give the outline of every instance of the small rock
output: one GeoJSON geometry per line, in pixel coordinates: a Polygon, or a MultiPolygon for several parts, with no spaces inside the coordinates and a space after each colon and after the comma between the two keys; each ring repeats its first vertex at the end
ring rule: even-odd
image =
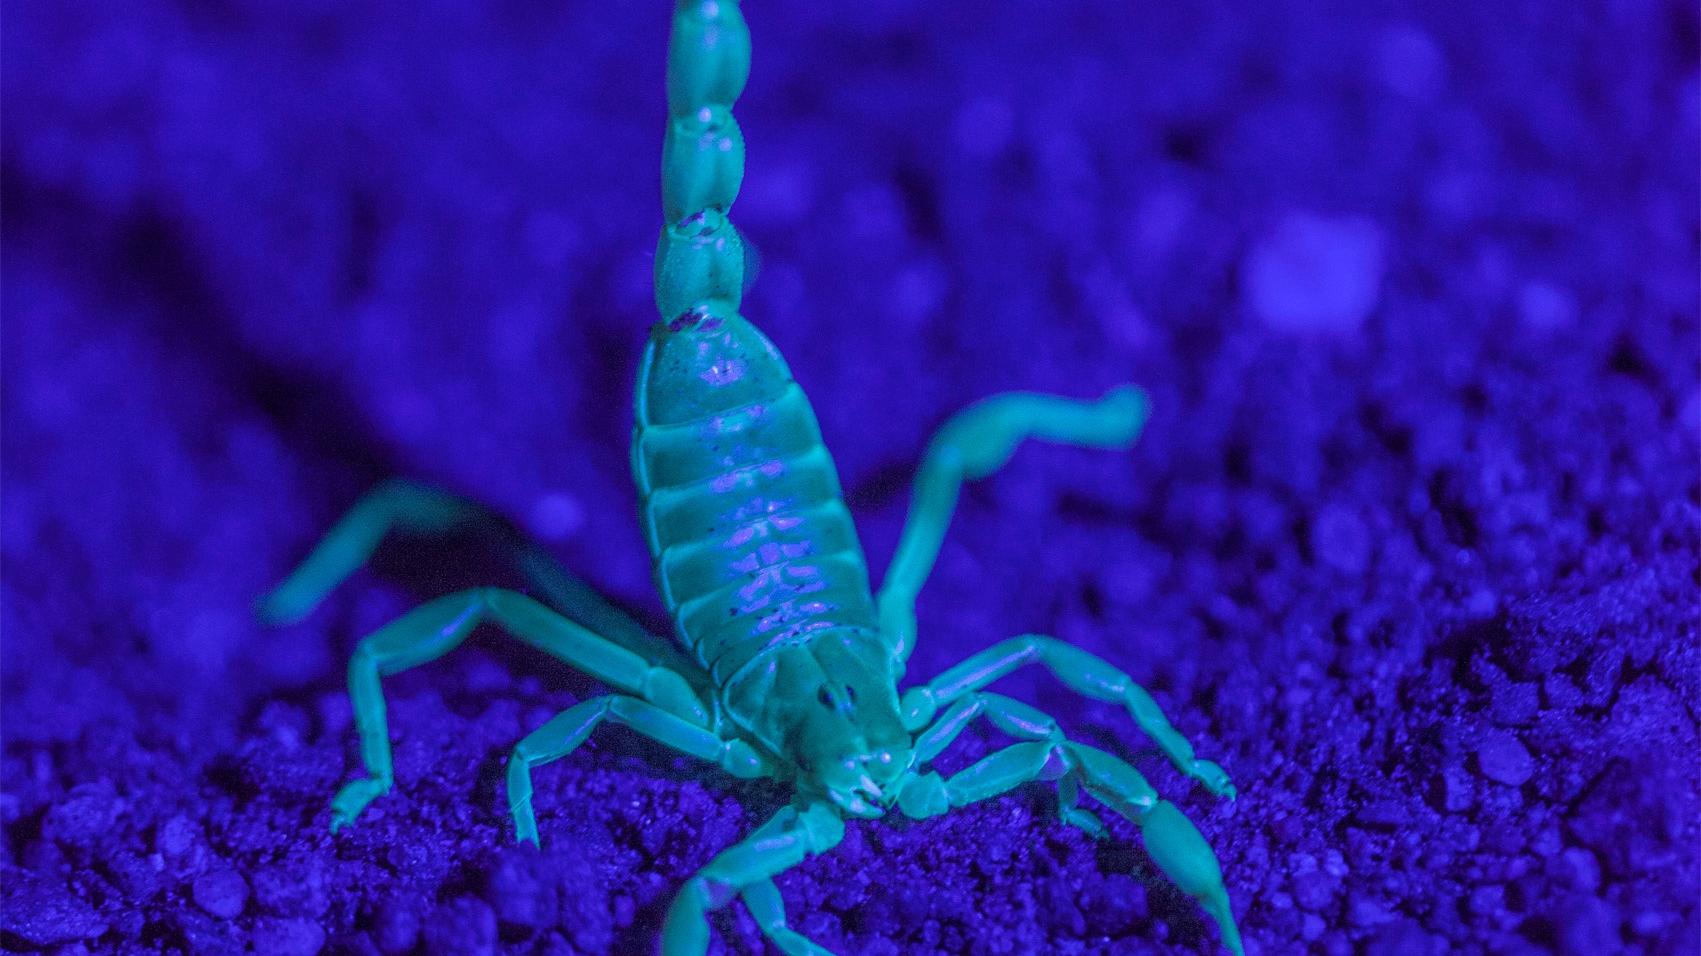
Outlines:
{"type": "Polygon", "coordinates": [[[528,849],[518,849],[505,852],[490,876],[486,896],[493,908],[498,922],[505,926],[535,931],[554,924],[557,918],[558,903],[552,874],[543,856],[528,849]]]}
{"type": "Polygon", "coordinates": [[[1414,101],[1432,102],[1444,89],[1446,81],[1447,61],[1441,48],[1431,36],[1416,26],[1401,24],[1384,30],[1376,45],[1375,67],[1379,79],[1391,90],[1414,101]]]}
{"type": "Polygon", "coordinates": [[[1488,884],[1474,888],[1469,895],[1469,908],[1472,913],[1480,918],[1494,919],[1505,911],[1505,886],[1498,884],[1488,884]]]}
{"type": "Polygon", "coordinates": [[[155,833],[154,842],[155,850],[169,857],[181,856],[190,850],[198,837],[198,829],[195,823],[183,815],[176,815],[159,826],[155,833]]]}
{"type": "Polygon", "coordinates": [[[1473,802],[1473,788],[1471,776],[1462,764],[1454,763],[1444,768],[1437,781],[1436,792],[1441,809],[1449,813],[1459,813],[1469,808],[1473,802]]]}
{"type": "Polygon", "coordinates": [[[433,956],[489,956],[494,953],[497,937],[497,923],[494,911],[483,900],[472,897],[462,897],[436,909],[430,916],[423,929],[425,951],[433,956]]]}
{"type": "Polygon", "coordinates": [[[1551,914],[1558,931],[1559,951],[1567,956],[1583,956],[1618,951],[1622,944],[1617,911],[1609,904],[1596,897],[1579,895],[1561,905],[1551,914]]]}
{"type": "Polygon", "coordinates": [[[1310,943],[1322,936],[1326,929],[1326,925],[1324,921],[1318,914],[1308,913],[1303,917],[1301,925],[1301,936],[1310,943]]]}
{"type": "Polygon", "coordinates": [[[122,809],[122,804],[111,785],[103,781],[97,783],[81,784],[72,789],[71,794],[49,810],[42,824],[43,835],[64,845],[85,847],[90,846],[106,837],[122,809]]]}
{"type": "Polygon", "coordinates": [[[1489,712],[1491,720],[1502,726],[1526,726],[1533,722],[1539,705],[1537,688],[1535,684],[1523,682],[1509,682],[1494,689],[1489,712]]]}
{"type": "Polygon", "coordinates": [[[1288,333],[1353,331],[1369,316],[1380,295],[1383,265],[1382,232],[1369,220],[1354,217],[1333,218],[1307,213],[1290,214],[1253,248],[1244,266],[1248,303],[1253,313],[1271,328],[1288,333]]]}
{"type": "Polygon", "coordinates": [[[417,909],[403,900],[391,900],[378,907],[374,915],[373,940],[380,951],[391,956],[410,952],[415,949],[420,935],[420,919],[417,909]]]}
{"type": "Polygon", "coordinates": [[[1328,505],[1322,509],[1312,530],[1311,540],[1313,551],[1322,562],[1348,574],[1361,573],[1370,561],[1371,541],[1369,531],[1362,519],[1351,509],[1338,505],[1328,505]]]}
{"type": "Polygon", "coordinates": [[[1364,895],[1354,895],[1349,902],[1347,912],[1348,918],[1355,926],[1364,927],[1373,926],[1388,922],[1393,917],[1384,906],[1371,897],[1364,895]]]}
{"type": "Polygon", "coordinates": [[[248,894],[248,887],[242,876],[229,867],[221,867],[203,874],[193,882],[192,895],[197,905],[210,915],[224,919],[230,919],[240,915],[245,906],[248,894]]]}
{"type": "Polygon", "coordinates": [[[259,869],[253,876],[253,888],[256,901],[263,908],[278,915],[316,917],[324,913],[329,902],[324,883],[324,867],[316,857],[307,857],[259,869]]]}
{"type": "Polygon", "coordinates": [[[1332,903],[1336,889],[1334,881],[1321,871],[1314,870],[1295,876],[1291,881],[1292,894],[1295,901],[1302,909],[1313,912],[1320,912],[1332,903]]]}
{"type": "Polygon", "coordinates": [[[1437,952],[1437,939],[1432,936],[1417,923],[1409,919],[1401,919],[1384,927],[1367,941],[1363,951],[1366,956],[1430,956],[1437,952]]]}
{"type": "Polygon", "coordinates": [[[1570,885],[1580,890],[1592,892],[1599,887],[1601,878],[1600,865],[1594,854],[1585,848],[1577,847],[1569,847],[1561,852],[1559,859],[1559,877],[1570,885]]]}
{"type": "Polygon", "coordinates": [[[1583,697],[1582,692],[1566,674],[1556,671],[1548,674],[1543,680],[1543,692],[1549,707],[1558,710],[1573,710],[1582,703],[1583,697]]]}
{"type": "Polygon", "coordinates": [[[1566,290],[1544,282],[1529,282],[1521,288],[1518,295],[1518,313],[1523,323],[1533,329],[1547,331],[1566,328],[1575,324],[1578,317],[1578,307],[1572,295],[1566,290]]]}
{"type": "Polygon", "coordinates": [[[314,956],[324,947],[325,933],[317,923],[311,920],[295,918],[264,918],[257,921],[252,930],[252,940],[255,952],[269,956],[314,956]]]}
{"type": "Polygon", "coordinates": [[[244,948],[237,925],[227,920],[211,918],[193,908],[181,907],[172,917],[176,925],[176,932],[182,939],[185,951],[191,956],[227,956],[232,953],[242,952],[244,948]]]}
{"type": "Polygon", "coordinates": [[[529,515],[528,528],[535,536],[546,541],[556,542],[568,540],[584,526],[586,519],[585,510],[578,497],[566,492],[554,492],[542,496],[535,501],[529,515]]]}
{"type": "Polygon", "coordinates": [[[41,947],[98,937],[107,931],[108,925],[90,905],[70,893],[65,887],[29,877],[14,878],[9,875],[6,882],[4,898],[0,902],[0,929],[8,936],[14,936],[36,947],[41,947]]]}
{"type": "Polygon", "coordinates": [[[1502,730],[1494,729],[1485,732],[1477,750],[1478,764],[1482,774],[1492,780],[1512,786],[1520,786],[1529,780],[1534,772],[1534,760],[1521,741],[1511,733],[1502,730]]]}

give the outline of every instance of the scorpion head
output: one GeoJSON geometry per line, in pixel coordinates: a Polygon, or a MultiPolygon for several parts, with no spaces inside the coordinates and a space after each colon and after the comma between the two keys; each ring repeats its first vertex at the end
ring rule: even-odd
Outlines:
{"type": "Polygon", "coordinates": [[[753,684],[737,690],[765,702],[751,729],[796,768],[799,788],[816,791],[851,816],[878,817],[897,799],[897,784],[912,766],[911,739],[900,720],[891,657],[884,644],[865,632],[837,629],[819,634],[813,641],[781,650],[747,677],[753,684]]]}

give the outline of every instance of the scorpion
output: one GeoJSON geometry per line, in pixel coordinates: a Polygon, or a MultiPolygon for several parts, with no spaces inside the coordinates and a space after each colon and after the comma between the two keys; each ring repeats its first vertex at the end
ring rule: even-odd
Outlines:
{"type": "MultiPolygon", "coordinates": [[[[1237,791],[1221,766],[1197,756],[1147,691],[1107,661],[1045,635],[1006,639],[900,695],[898,685],[916,638],[918,592],[933,567],[963,483],[998,471],[1026,439],[1117,450],[1133,444],[1149,415],[1145,393],[1127,384],[1089,402],[1021,391],[992,396],[950,417],[927,447],[894,557],[877,593],[810,402],[772,342],[741,314],[746,250],[727,214],[743,180],[745,143],[730,110],[749,78],[750,35],[736,0],[678,0],[673,13],[666,79],[669,114],[662,161],[663,226],[656,253],[655,296],[658,312],[637,373],[631,463],[655,580],[678,642],[662,641],[557,566],[535,545],[517,545],[517,559],[548,603],[511,589],[478,588],[431,600],[360,640],[347,669],[364,776],[344,785],[331,801],[331,831],[347,826],[394,784],[382,678],[440,658],[486,621],[618,691],[571,706],[522,739],[505,766],[507,799],[517,841],[538,845],[531,771],[572,752],[605,722],[619,725],[741,778],[771,777],[792,785],[795,800],[688,879],[665,913],[659,947],[664,956],[702,955],[710,942],[709,913],[741,897],[767,938],[788,956],[831,956],[789,926],[775,876],[840,843],[847,818],[929,818],[1039,780],[1056,782],[1061,821],[1103,838],[1104,823],[1078,802],[1082,791],[1135,824],[1155,865],[1214,919],[1228,951],[1244,952],[1217,859],[1195,825],[1122,758],[1068,738],[1053,717],[984,688],[1020,667],[1036,663],[1080,696],[1121,704],[1173,765],[1214,795],[1233,799],[1237,791]],[[947,778],[929,769],[930,763],[977,719],[1016,740],[947,778]]],[[[260,605],[274,624],[299,620],[366,562],[389,532],[444,533],[498,520],[471,502],[423,485],[392,480],[359,501],[260,605]]]]}

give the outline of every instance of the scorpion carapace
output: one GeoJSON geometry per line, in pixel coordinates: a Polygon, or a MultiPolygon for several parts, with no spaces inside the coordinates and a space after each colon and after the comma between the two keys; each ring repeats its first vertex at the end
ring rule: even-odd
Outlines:
{"type": "Polygon", "coordinates": [[[745,250],[727,215],[743,176],[744,146],[731,110],[749,72],[749,33],[733,0],[681,0],[675,9],[667,83],[671,119],[663,150],[664,227],[656,257],[657,323],[640,364],[631,459],[657,587],[674,624],[676,644],[659,640],[475,504],[420,485],[391,481],[357,504],[261,606],[270,620],[297,620],[365,561],[390,529],[432,534],[467,526],[498,530],[538,595],[484,587],[432,600],[360,641],[347,674],[365,771],[331,800],[331,830],[347,825],[394,784],[381,677],[441,657],[484,621],[608,684],[615,692],[571,706],[519,742],[507,764],[507,801],[518,841],[539,842],[531,770],[572,751],[609,720],[740,777],[771,776],[792,784],[796,800],[687,881],[667,913],[660,945],[666,956],[698,956],[709,946],[708,911],[742,898],[769,939],[792,956],[827,952],[789,927],[774,876],[838,843],[846,816],[927,818],[1037,780],[1055,781],[1061,820],[1102,838],[1105,826],[1078,802],[1082,791],[1139,826],[1152,861],[1214,918],[1229,950],[1242,951],[1216,855],[1191,822],[1122,758],[1071,740],[1049,715],[984,689],[1017,668],[1036,663],[1081,696],[1120,703],[1174,765],[1219,797],[1236,795],[1228,776],[1172,727],[1150,695],[1112,664],[1047,636],[1026,635],[1002,641],[900,695],[897,686],[916,637],[914,601],[932,568],[962,483],[996,472],[1025,439],[1123,449],[1136,439],[1148,413],[1143,393],[1125,385],[1092,402],[1019,392],[995,396],[958,413],[936,434],[917,473],[914,499],[890,567],[877,594],[810,403],[772,343],[740,314],[745,250]],[[946,779],[928,766],[978,718],[1016,740],[946,779]]]}

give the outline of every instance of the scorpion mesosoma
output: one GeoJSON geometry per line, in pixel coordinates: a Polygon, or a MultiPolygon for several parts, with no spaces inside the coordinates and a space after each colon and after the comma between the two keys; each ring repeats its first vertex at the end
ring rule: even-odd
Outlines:
{"type": "MultiPolygon", "coordinates": [[[[432,600],[360,641],[347,675],[366,775],[345,785],[332,799],[331,830],[347,825],[394,783],[381,679],[449,653],[481,622],[490,622],[617,690],[567,709],[518,743],[507,765],[507,796],[517,840],[537,844],[531,769],[571,753],[603,722],[613,722],[746,779],[767,775],[792,783],[797,798],[743,841],[716,856],[680,890],[665,917],[660,948],[668,956],[706,952],[709,912],[741,896],[768,938],[789,955],[828,952],[789,927],[774,876],[839,843],[846,817],[931,817],[1036,780],[1056,780],[1061,820],[1102,837],[1103,823],[1077,803],[1082,790],[1138,825],[1151,859],[1216,921],[1228,950],[1243,951],[1216,856],[1194,825],[1119,757],[1068,739],[1050,716],[983,688],[1019,667],[1037,663],[1082,696],[1121,703],[1172,763],[1215,795],[1233,798],[1236,790],[1221,767],[1198,756],[1145,690],[1100,658],[1040,634],[1005,640],[900,695],[897,687],[916,636],[914,601],[933,565],[962,484],[998,470],[1025,438],[1100,448],[1127,448],[1143,426],[1148,408],[1143,392],[1125,385],[1090,403],[1028,393],[998,395],[958,413],[933,439],[918,472],[913,502],[893,560],[877,594],[810,404],[772,343],[738,312],[743,290],[743,244],[726,216],[743,177],[744,145],[730,109],[749,75],[749,32],[734,0],[679,0],[674,13],[667,82],[670,121],[663,151],[663,228],[656,261],[656,300],[662,319],[651,332],[638,375],[631,461],[656,582],[683,651],[658,639],[551,563],[535,545],[518,544],[517,557],[548,604],[514,591],[484,587],[432,600]],[[947,778],[927,766],[977,718],[1018,740],[947,778]]],[[[422,486],[392,481],[359,502],[261,606],[271,621],[298,620],[368,558],[390,529],[429,533],[496,521],[475,505],[422,486]]]]}

